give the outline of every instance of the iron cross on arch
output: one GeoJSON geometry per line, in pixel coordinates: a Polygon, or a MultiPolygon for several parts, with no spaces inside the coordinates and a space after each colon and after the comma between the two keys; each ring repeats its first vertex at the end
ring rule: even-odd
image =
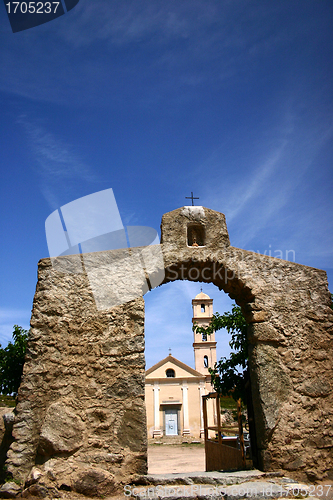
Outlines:
{"type": "Polygon", "coordinates": [[[195,197],[193,196],[193,192],[191,192],[191,196],[189,197],[184,197],[187,199],[191,199],[192,201],[192,206],[194,206],[194,204],[193,200],[195,199],[199,199],[199,197],[195,197]]]}

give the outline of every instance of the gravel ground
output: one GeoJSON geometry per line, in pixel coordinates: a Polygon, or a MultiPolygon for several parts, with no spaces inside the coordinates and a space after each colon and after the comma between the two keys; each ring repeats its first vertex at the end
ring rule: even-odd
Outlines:
{"type": "Polygon", "coordinates": [[[205,471],[205,452],[204,445],[200,444],[186,445],[160,445],[148,446],[148,474],[158,474],[178,472],[194,472],[205,471]]]}

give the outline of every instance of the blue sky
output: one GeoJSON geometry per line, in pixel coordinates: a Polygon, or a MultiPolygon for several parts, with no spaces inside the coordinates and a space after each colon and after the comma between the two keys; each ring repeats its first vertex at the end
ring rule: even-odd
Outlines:
{"type": "MultiPolygon", "coordinates": [[[[62,205],[83,196],[112,187],[124,225],[147,225],[159,230],[162,214],[186,204],[191,191],[200,198],[199,204],[223,212],[226,216],[232,246],[276,255],[294,249],[296,262],[326,270],[333,289],[332,234],[332,90],[333,42],[332,28],[333,6],[331,0],[231,0],[120,0],[81,0],[73,10],[56,20],[32,29],[13,34],[3,5],[0,9],[0,31],[1,185],[0,189],[1,243],[0,342],[6,346],[15,323],[28,328],[36,280],[38,259],[48,256],[44,225],[49,214],[62,205]]],[[[191,300],[200,290],[199,284],[178,283],[150,292],[146,298],[147,322],[147,366],[168,355],[168,348],[183,361],[192,364],[191,300]],[[175,313],[165,315],[165,304],[175,313]]],[[[214,310],[230,309],[230,299],[216,289],[204,286],[204,291],[214,296],[214,310]]],[[[220,333],[218,339],[223,354],[228,340],[220,333]]]]}

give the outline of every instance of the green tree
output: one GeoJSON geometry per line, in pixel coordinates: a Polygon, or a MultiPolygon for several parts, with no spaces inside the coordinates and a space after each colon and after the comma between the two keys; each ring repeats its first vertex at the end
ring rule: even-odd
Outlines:
{"type": "Polygon", "coordinates": [[[29,332],[18,325],[14,325],[13,338],[13,342],[8,343],[7,347],[2,348],[0,343],[0,392],[5,395],[12,394],[16,396],[20,384],[23,371],[27,341],[29,332]]]}
{"type": "Polygon", "coordinates": [[[215,313],[208,328],[195,326],[192,328],[205,337],[225,327],[231,337],[229,344],[233,350],[229,358],[223,357],[218,361],[213,369],[208,369],[211,375],[214,388],[218,393],[224,396],[230,395],[237,401],[240,397],[245,404],[247,402],[245,385],[248,378],[248,354],[247,331],[247,325],[243,315],[239,306],[234,305],[231,312],[227,312],[222,315],[215,313]]]}
{"type": "MultiPolygon", "coordinates": [[[[245,385],[249,378],[248,371],[248,354],[247,331],[247,324],[239,306],[234,305],[231,312],[227,312],[222,315],[215,313],[209,326],[205,328],[194,325],[193,329],[200,333],[205,337],[225,327],[231,336],[229,345],[235,351],[231,353],[229,358],[222,357],[217,363],[214,369],[209,368],[212,378],[212,382],[215,390],[224,396],[231,395],[236,400],[240,397],[245,404],[247,400],[245,385]]],[[[331,292],[331,302],[330,306],[333,310],[333,295],[331,292]]]]}

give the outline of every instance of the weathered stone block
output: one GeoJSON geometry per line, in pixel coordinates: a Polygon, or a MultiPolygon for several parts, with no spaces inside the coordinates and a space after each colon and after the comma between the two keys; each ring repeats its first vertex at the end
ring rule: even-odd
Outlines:
{"type": "Polygon", "coordinates": [[[73,485],[73,489],[77,492],[83,494],[87,496],[100,496],[113,493],[115,489],[115,482],[113,476],[109,473],[102,469],[94,469],[81,471],[77,474],[77,477],[74,481],[73,485]]]}
{"type": "Polygon", "coordinates": [[[0,489],[0,498],[14,498],[19,494],[21,490],[20,486],[13,482],[7,482],[2,485],[0,489]]]}
{"type": "Polygon", "coordinates": [[[40,455],[51,456],[58,454],[71,453],[79,449],[83,443],[84,424],[78,416],[64,404],[58,402],[49,406],[47,410],[45,419],[41,429],[39,441],[38,452],[40,455]]]}

